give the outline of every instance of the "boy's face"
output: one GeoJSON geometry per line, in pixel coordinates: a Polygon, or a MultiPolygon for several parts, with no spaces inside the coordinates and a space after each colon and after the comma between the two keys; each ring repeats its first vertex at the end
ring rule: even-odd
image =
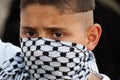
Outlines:
{"type": "Polygon", "coordinates": [[[49,6],[45,6],[34,4],[35,5],[30,5],[25,8],[25,9],[21,11],[21,20],[20,37],[24,38],[23,37],[35,38],[40,37],[55,39],[55,40],[68,41],[77,43],[85,45],[87,44],[87,29],[85,29],[86,26],[84,16],[83,17],[80,13],[66,14],[68,13],[63,14],[58,11],[55,7],[49,6]]]}

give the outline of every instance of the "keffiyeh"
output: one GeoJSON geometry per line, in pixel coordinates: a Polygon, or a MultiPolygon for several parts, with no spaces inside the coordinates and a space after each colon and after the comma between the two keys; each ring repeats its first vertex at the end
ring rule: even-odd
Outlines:
{"type": "MultiPolygon", "coordinates": [[[[98,73],[98,70],[96,65],[95,58],[92,52],[90,51],[84,46],[83,45],[69,42],[66,42],[55,40],[44,38],[22,38],[21,41],[21,48],[24,55],[21,54],[23,53],[17,53],[15,57],[12,58],[8,61],[4,62],[3,66],[0,69],[0,80],[87,80],[90,75],[91,72],[95,72],[98,73]]],[[[104,79],[107,80],[109,79],[104,79]]]]}
{"type": "Polygon", "coordinates": [[[91,69],[93,72],[94,71],[89,67],[88,62],[92,60],[94,58],[91,51],[87,50],[88,49],[84,46],[79,44],[68,42],[66,42],[55,40],[44,38],[22,38],[21,41],[21,47],[23,51],[24,55],[24,57],[26,64],[25,69],[29,71],[34,79],[35,80],[86,80],[90,74],[91,69]]]}
{"type": "Polygon", "coordinates": [[[19,52],[17,53],[16,54],[13,58],[12,58],[7,61],[5,61],[0,69],[0,80],[14,80],[15,77],[18,73],[19,75],[19,72],[23,70],[25,66],[25,61],[24,63],[23,55],[19,52]]]}

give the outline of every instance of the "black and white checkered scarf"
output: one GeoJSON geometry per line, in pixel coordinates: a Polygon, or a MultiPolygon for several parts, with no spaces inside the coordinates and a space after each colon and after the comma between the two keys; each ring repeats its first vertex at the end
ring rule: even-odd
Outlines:
{"type": "MultiPolygon", "coordinates": [[[[9,74],[14,76],[10,79],[9,80],[87,80],[90,74],[90,71],[95,71],[94,69],[90,67],[89,62],[90,61],[94,59],[94,56],[92,52],[88,50],[87,49],[85,46],[79,44],[68,42],[66,42],[55,40],[44,38],[22,38],[21,41],[21,47],[24,54],[24,58],[26,65],[25,64],[25,69],[21,68],[18,67],[18,65],[14,66],[12,65],[10,70],[12,71],[14,71],[9,74]],[[20,69],[22,70],[19,70],[20,69]]],[[[3,71],[3,75],[1,71],[0,74],[0,76],[4,77],[5,79],[2,80],[8,80],[7,78],[9,77],[8,74],[10,73],[8,70],[6,74],[4,69],[3,71]]],[[[11,63],[9,60],[9,64],[11,63]]],[[[15,60],[18,58],[14,59],[15,60]]]]}
{"type": "MultiPolygon", "coordinates": [[[[2,66],[1,68],[0,66],[0,80],[15,80],[15,77],[20,74],[18,73],[23,70],[25,68],[25,64],[23,56],[21,52],[17,52],[15,56],[7,61],[4,62],[2,66]]],[[[17,79],[16,78],[16,80],[17,80],[17,79]]]]}

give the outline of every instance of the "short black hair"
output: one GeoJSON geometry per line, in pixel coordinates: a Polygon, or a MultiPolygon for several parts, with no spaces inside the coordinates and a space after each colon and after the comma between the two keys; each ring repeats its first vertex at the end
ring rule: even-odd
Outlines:
{"type": "Polygon", "coordinates": [[[73,13],[80,12],[86,12],[90,10],[94,10],[95,8],[95,0],[21,0],[21,6],[20,6],[22,11],[22,9],[24,9],[29,5],[36,4],[45,5],[49,5],[54,6],[59,10],[63,12],[67,10],[68,11],[72,11],[73,13]]]}

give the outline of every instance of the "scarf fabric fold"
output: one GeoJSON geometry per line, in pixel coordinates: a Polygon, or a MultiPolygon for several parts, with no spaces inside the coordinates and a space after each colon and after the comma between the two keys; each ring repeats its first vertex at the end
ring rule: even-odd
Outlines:
{"type": "Polygon", "coordinates": [[[12,58],[7,61],[5,61],[0,69],[0,80],[14,80],[15,76],[22,70],[25,68],[25,64],[23,56],[21,52],[17,52],[19,53],[15,53],[17,54],[12,58]]]}

